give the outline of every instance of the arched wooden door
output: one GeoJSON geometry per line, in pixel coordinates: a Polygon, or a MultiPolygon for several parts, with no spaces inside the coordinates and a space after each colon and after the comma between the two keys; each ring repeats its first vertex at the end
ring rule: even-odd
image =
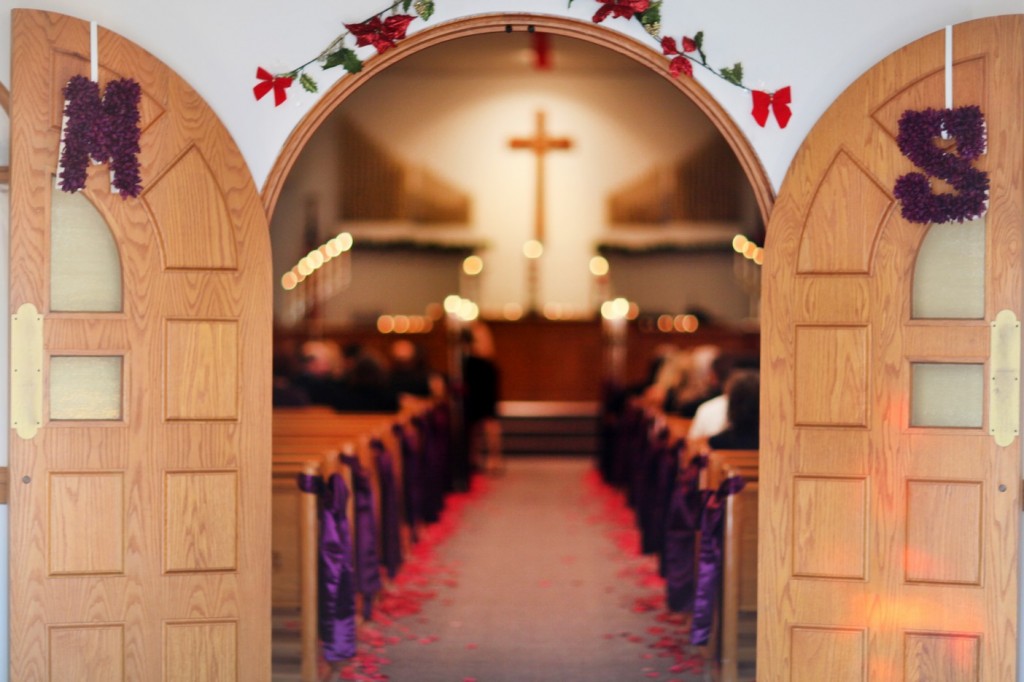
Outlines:
{"type": "Polygon", "coordinates": [[[139,47],[102,28],[98,33],[99,82],[128,77],[142,85],[141,196],[125,199],[110,191],[107,167],[92,166],[85,191],[72,196],[54,189],[65,84],[72,75],[90,75],[90,25],[58,14],[18,10],[13,17],[11,236],[12,390],[10,553],[11,678],[16,680],[177,681],[270,679],[269,563],[271,279],[268,227],[251,175],[230,136],[199,96],[169,69],[139,47]]]}
{"type": "Polygon", "coordinates": [[[1019,360],[1014,322],[993,327],[1000,310],[1021,317],[1023,173],[1024,174],[1024,27],[1020,15],[975,21],[954,27],[954,106],[979,105],[988,124],[988,152],[975,164],[992,178],[989,210],[983,225],[947,225],[945,264],[927,288],[921,271],[936,268],[922,244],[944,230],[903,220],[892,187],[898,177],[916,169],[897,147],[898,120],[904,111],[944,107],[944,36],[942,31],[897,51],[853,84],[827,111],[798,152],[770,218],[764,275],[762,372],[764,373],[758,632],[758,680],[795,682],[989,680],[999,682],[1016,679],[1021,437],[1001,417],[1017,420],[1020,387],[1012,378],[1009,404],[990,394],[991,379],[1019,360]],[[962,292],[960,273],[976,267],[978,291],[962,313],[945,306],[962,292]],[[973,246],[955,246],[971,230],[978,236],[973,246]],[[993,336],[1005,358],[992,355],[993,336]]]}

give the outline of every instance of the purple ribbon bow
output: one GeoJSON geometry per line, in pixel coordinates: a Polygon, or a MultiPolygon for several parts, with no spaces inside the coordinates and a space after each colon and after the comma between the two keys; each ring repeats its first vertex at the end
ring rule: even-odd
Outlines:
{"type": "Polygon", "coordinates": [[[351,544],[346,509],[349,492],[340,474],[332,474],[326,482],[318,476],[299,474],[298,483],[301,490],[318,496],[320,530],[319,547],[318,597],[319,635],[323,645],[324,658],[329,661],[341,661],[354,657],[356,652],[356,633],[351,544]]]}
{"type": "Polygon", "coordinates": [[[373,491],[370,479],[362,467],[357,457],[341,454],[340,461],[350,468],[355,499],[355,573],[358,592],[363,596],[363,614],[365,619],[371,619],[373,600],[381,588],[381,581],[377,548],[377,536],[374,509],[373,491]]]}
{"type": "Polygon", "coordinates": [[[666,527],[665,545],[663,554],[664,572],[666,580],[666,601],[669,610],[675,612],[688,612],[693,609],[695,594],[695,552],[696,534],[700,526],[706,493],[699,488],[699,473],[707,464],[707,456],[699,455],[693,458],[685,468],[672,493],[666,527]]]}
{"type": "Polygon", "coordinates": [[[746,485],[742,476],[733,476],[724,480],[716,491],[709,496],[705,506],[701,523],[701,535],[697,587],[690,641],[692,645],[706,645],[710,637],[721,574],[722,550],[722,533],[726,498],[739,492],[746,485]]]}
{"type": "Polygon", "coordinates": [[[397,574],[403,562],[401,542],[400,509],[392,454],[379,439],[372,439],[371,446],[374,451],[380,489],[381,523],[381,561],[387,571],[389,577],[393,579],[397,574]]]}

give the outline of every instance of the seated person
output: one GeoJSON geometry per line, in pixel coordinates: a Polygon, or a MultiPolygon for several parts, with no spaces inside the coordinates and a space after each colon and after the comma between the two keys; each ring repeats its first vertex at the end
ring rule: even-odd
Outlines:
{"type": "Polygon", "coordinates": [[[443,377],[432,371],[428,365],[426,357],[422,347],[407,339],[400,339],[391,344],[391,368],[390,379],[393,390],[400,395],[410,395],[424,398],[435,397],[443,397],[446,390],[443,377]]]}
{"type": "Polygon", "coordinates": [[[386,366],[380,355],[371,349],[364,349],[356,360],[345,380],[338,385],[331,403],[335,410],[351,412],[396,412],[399,408],[398,396],[391,387],[386,366]]]}
{"type": "Polygon", "coordinates": [[[332,405],[341,378],[341,355],[339,345],[333,341],[309,339],[301,343],[301,366],[294,382],[308,397],[309,403],[323,405],[332,405]]]}
{"type": "Polygon", "coordinates": [[[734,449],[755,450],[759,448],[759,373],[753,370],[738,370],[731,375],[726,386],[728,427],[720,433],[709,438],[708,443],[711,448],[722,450],[734,449]]]}

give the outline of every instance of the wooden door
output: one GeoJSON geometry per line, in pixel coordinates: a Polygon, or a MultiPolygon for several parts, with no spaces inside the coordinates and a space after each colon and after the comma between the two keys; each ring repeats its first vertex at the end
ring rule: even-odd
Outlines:
{"type": "MultiPolygon", "coordinates": [[[[762,369],[764,373],[759,575],[758,680],[786,682],[1012,680],[1016,677],[1020,437],[1001,447],[988,431],[998,428],[993,414],[1007,409],[989,398],[991,324],[1002,310],[1021,316],[1022,190],[1022,87],[1024,32],[1020,15],[974,21],[954,28],[954,106],[979,105],[987,121],[988,151],[976,164],[992,178],[989,208],[980,234],[979,301],[975,313],[918,315],[915,296],[922,293],[923,241],[940,229],[903,220],[892,189],[898,176],[916,170],[897,148],[898,121],[903,111],[944,107],[944,34],[939,31],[893,54],[852,85],[823,116],[801,148],[784,183],[769,225],[764,276],[762,369]],[[965,379],[935,388],[925,377],[933,370],[965,379]],[[932,404],[945,405],[949,422],[918,414],[932,404]]],[[[938,302],[960,292],[955,282],[973,257],[971,248],[956,249],[939,277],[938,302]]]]}
{"type": "Polygon", "coordinates": [[[57,14],[18,10],[13,16],[11,246],[12,347],[16,356],[11,436],[10,569],[11,679],[28,680],[270,680],[270,416],[271,281],[268,225],[248,169],[230,136],[196,92],[150,54],[102,28],[98,40],[100,86],[115,78],[132,78],[141,84],[141,196],[124,199],[110,191],[107,167],[93,166],[84,192],[72,196],[54,189],[65,84],[73,74],[89,75],[90,33],[87,23],[57,14]],[[40,388],[17,379],[22,354],[40,353],[40,388]]]}

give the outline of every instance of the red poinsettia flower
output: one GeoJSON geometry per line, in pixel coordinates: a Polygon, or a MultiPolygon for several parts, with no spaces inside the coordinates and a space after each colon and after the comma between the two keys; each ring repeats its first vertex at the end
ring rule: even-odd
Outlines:
{"type": "Polygon", "coordinates": [[[356,38],[358,46],[373,45],[379,54],[395,46],[398,40],[405,38],[408,26],[414,17],[410,15],[393,15],[382,21],[378,15],[367,21],[356,24],[345,24],[345,26],[356,38]]]}
{"type": "Polygon", "coordinates": [[[693,40],[685,37],[682,40],[682,53],[678,50],[674,39],[670,37],[664,37],[661,42],[663,53],[667,56],[674,56],[670,62],[669,69],[672,76],[677,77],[682,73],[689,77],[693,77],[693,67],[690,59],[682,54],[685,52],[691,52],[696,49],[696,45],[693,40]]]}
{"type": "Polygon", "coordinates": [[[628,19],[633,18],[637,14],[646,11],[650,6],[650,0],[614,0],[610,2],[606,0],[596,0],[603,5],[595,14],[593,18],[593,23],[600,23],[610,15],[617,18],[624,18],[628,19]]]}

